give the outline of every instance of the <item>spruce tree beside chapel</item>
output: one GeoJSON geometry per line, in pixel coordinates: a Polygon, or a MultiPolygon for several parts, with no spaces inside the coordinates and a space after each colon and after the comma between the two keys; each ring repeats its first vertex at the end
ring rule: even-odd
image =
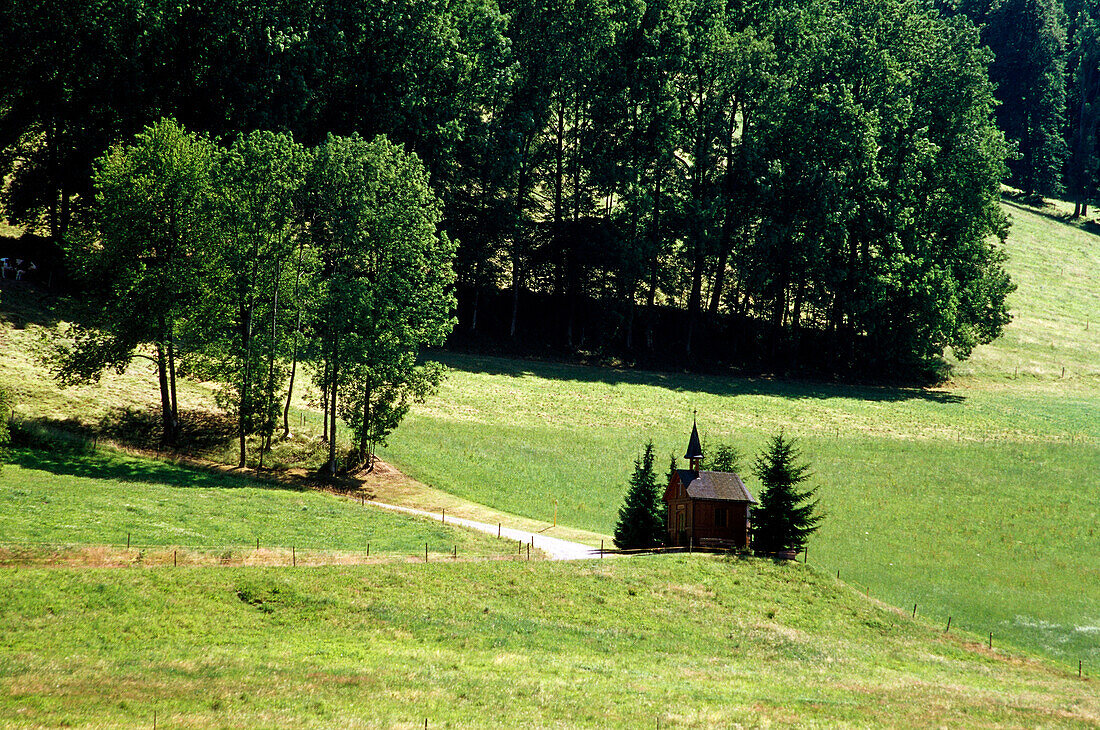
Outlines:
{"type": "Polygon", "coordinates": [[[665,527],[664,505],[654,470],[654,447],[651,440],[645,446],[642,455],[635,460],[635,468],[622,506],[619,512],[619,519],[614,532],[614,544],[621,549],[646,549],[661,546],[663,542],[665,527]]]}

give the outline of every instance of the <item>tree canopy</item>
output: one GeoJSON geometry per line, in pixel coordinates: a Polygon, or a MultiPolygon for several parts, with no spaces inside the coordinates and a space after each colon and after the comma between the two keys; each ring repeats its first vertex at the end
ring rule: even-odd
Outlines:
{"type": "Polygon", "coordinates": [[[310,359],[323,394],[330,475],[344,464],[335,451],[338,416],[351,427],[358,444],[357,462],[367,464],[413,402],[430,394],[442,378],[442,367],[417,361],[422,347],[440,344],[453,326],[454,244],[438,230],[442,207],[417,156],[380,137],[371,140],[333,136],[311,151],[286,134],[255,132],[240,136],[226,149],[166,118],[147,128],[132,143],[115,146],[97,162],[93,214],[72,240],[71,253],[86,292],[84,321],[56,343],[52,363],[63,382],[94,380],[107,368],[123,369],[135,355],[155,361],[161,395],[163,440],[175,444],[180,430],[175,381],[179,362],[221,383],[220,402],[236,420],[240,466],[248,464],[247,437],[260,436],[259,465],[270,446],[281,410],[285,420],[299,356],[310,359]]]}
{"type": "MultiPolygon", "coordinates": [[[[0,40],[13,64],[0,83],[0,172],[9,181],[0,198],[6,217],[64,239],[94,201],[94,159],[169,113],[204,139],[232,140],[262,130],[317,148],[331,135],[372,141],[380,134],[423,163],[436,206],[431,223],[455,242],[455,292],[460,336],[586,353],[622,355],[630,361],[729,362],[774,370],[874,373],[927,370],[948,350],[961,358],[998,335],[1008,320],[1005,298],[1012,288],[1002,264],[1007,221],[997,203],[1007,173],[1027,188],[1046,193],[1061,183],[1066,21],[1056,0],[942,2],[940,8],[915,0],[797,0],[784,4],[706,0],[602,0],[582,4],[525,0],[457,0],[445,3],[326,0],[164,4],[136,0],[84,3],[12,3],[0,8],[0,40]]],[[[1088,186],[1094,140],[1086,118],[1073,139],[1074,187],[1088,186]]],[[[1073,55],[1074,93],[1089,120],[1095,53],[1073,55]]],[[[1091,47],[1086,23],[1068,37],[1079,48],[1091,47]]]]}

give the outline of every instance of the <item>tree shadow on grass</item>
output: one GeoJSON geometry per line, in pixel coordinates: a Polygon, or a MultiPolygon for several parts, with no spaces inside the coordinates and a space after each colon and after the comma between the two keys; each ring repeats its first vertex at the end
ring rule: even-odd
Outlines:
{"type": "Polygon", "coordinates": [[[53,474],[112,481],[149,483],[181,488],[217,488],[224,489],[247,488],[276,489],[303,491],[305,487],[301,485],[256,479],[225,472],[215,467],[204,467],[192,464],[175,464],[148,458],[134,457],[74,447],[45,449],[24,447],[12,449],[8,461],[23,468],[49,472],[53,474]]]}
{"type": "MultiPolygon", "coordinates": [[[[127,408],[115,407],[102,417],[93,432],[99,437],[137,448],[155,448],[162,443],[162,428],[160,411],[157,407],[140,408],[127,408]]],[[[177,444],[168,450],[187,455],[200,454],[223,446],[233,438],[235,425],[231,417],[225,414],[193,409],[180,411],[180,432],[177,444]]]]}
{"type": "Polygon", "coordinates": [[[154,408],[144,410],[115,408],[93,426],[70,419],[38,419],[15,422],[13,432],[13,445],[17,447],[12,453],[10,461],[23,467],[63,475],[120,481],[154,483],[177,487],[241,488],[245,487],[302,491],[312,486],[306,480],[293,479],[286,475],[260,473],[254,476],[234,472],[222,465],[197,462],[192,458],[224,445],[232,434],[232,421],[225,415],[199,411],[181,413],[181,441],[173,448],[159,447],[161,431],[159,411],[154,408]],[[186,459],[181,464],[149,457],[131,456],[99,450],[100,444],[109,441],[170,459],[186,459]]]}
{"type": "Polygon", "coordinates": [[[1022,198],[1013,199],[1002,195],[1002,202],[1011,207],[1061,223],[1066,226],[1076,228],[1094,235],[1100,235],[1100,224],[1096,220],[1085,217],[1074,219],[1071,214],[1061,212],[1053,208],[1044,208],[1036,201],[1028,201],[1022,198]]]}
{"type": "Polygon", "coordinates": [[[795,380],[782,380],[759,377],[752,378],[701,374],[632,370],[553,362],[436,352],[429,355],[454,370],[518,378],[530,376],[551,380],[599,383],[610,385],[644,385],[679,392],[725,396],[760,395],[791,399],[818,399],[843,398],[875,402],[896,402],[920,400],[944,404],[962,404],[966,397],[951,392],[914,387],[856,385],[795,380]]]}

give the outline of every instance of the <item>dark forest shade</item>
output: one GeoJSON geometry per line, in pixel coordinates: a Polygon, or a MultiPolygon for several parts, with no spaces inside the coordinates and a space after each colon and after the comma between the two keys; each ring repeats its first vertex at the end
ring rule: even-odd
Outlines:
{"type": "MultiPolygon", "coordinates": [[[[678,367],[749,363],[772,372],[824,370],[874,374],[933,367],[947,348],[960,357],[999,335],[1008,318],[1005,297],[1011,290],[998,243],[1008,229],[999,201],[1006,149],[995,123],[989,58],[974,24],[904,0],[801,1],[778,12],[767,2],[587,3],[524,0],[247,2],[111,4],[59,0],[0,4],[0,42],[7,64],[0,78],[0,134],[3,217],[61,240],[85,222],[92,201],[93,160],[163,115],[174,115],[187,130],[229,143],[239,131],[277,130],[312,148],[334,135],[387,138],[421,160],[443,205],[440,229],[459,242],[455,264],[460,336],[562,351],[622,355],[631,362],[677,357],[678,367]]],[[[1053,146],[1033,134],[1036,160],[1053,146]]],[[[1035,78],[1054,79],[1057,63],[1035,78]]],[[[1055,113],[1043,129],[1059,129],[1055,113]]]]}

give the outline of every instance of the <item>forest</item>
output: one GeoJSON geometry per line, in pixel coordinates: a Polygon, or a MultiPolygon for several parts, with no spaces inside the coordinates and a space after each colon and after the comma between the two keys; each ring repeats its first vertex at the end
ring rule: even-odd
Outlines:
{"type": "MultiPolygon", "coordinates": [[[[208,3],[149,0],[15,0],[0,7],[5,73],[0,74],[0,163],[3,218],[66,249],[70,268],[100,235],[95,160],[167,117],[225,152],[243,135],[269,131],[287,143],[320,150],[329,138],[389,141],[424,165],[440,210],[434,225],[454,247],[456,324],[450,344],[557,353],[693,368],[729,365],[772,372],[839,374],[854,377],[940,372],[945,352],[960,358],[995,338],[1010,319],[1004,299],[1014,286],[1002,267],[1008,221],[1000,206],[1001,185],[1007,181],[1028,196],[1068,191],[1084,215],[1094,193],[1100,10],[1089,0],[916,1],[912,0],[230,0],[208,3]]],[[[301,231],[317,210],[297,210],[301,231]]]]}

